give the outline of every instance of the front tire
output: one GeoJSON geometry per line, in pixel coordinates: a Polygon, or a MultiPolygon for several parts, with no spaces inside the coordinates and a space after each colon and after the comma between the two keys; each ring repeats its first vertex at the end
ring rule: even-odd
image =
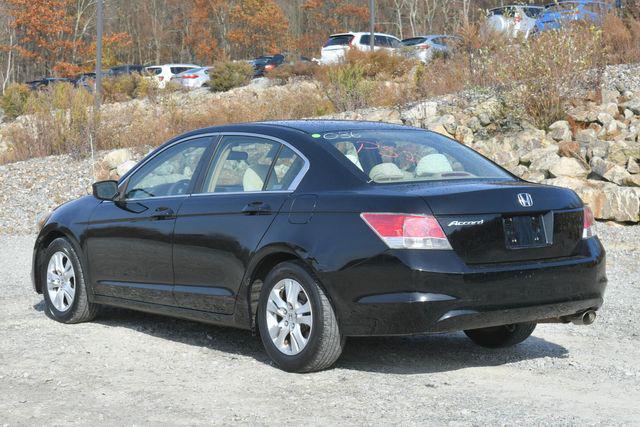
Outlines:
{"type": "Polygon", "coordinates": [[[41,273],[41,280],[46,312],[51,318],[62,323],[79,323],[93,320],[97,314],[98,306],[90,302],[88,298],[84,272],[80,259],[70,242],[64,238],[57,238],[42,252],[43,260],[41,273]]]}
{"type": "Polygon", "coordinates": [[[340,332],[338,322],[331,303],[313,274],[300,262],[284,262],[275,267],[266,278],[261,290],[257,315],[257,321],[261,339],[267,353],[279,368],[289,372],[311,372],[326,369],[332,366],[341,354],[345,341],[340,332]]]}
{"type": "Polygon", "coordinates": [[[510,347],[520,343],[527,339],[533,332],[536,326],[535,322],[523,323],[476,329],[464,331],[467,336],[475,343],[480,346],[488,348],[499,348],[510,347]]]}

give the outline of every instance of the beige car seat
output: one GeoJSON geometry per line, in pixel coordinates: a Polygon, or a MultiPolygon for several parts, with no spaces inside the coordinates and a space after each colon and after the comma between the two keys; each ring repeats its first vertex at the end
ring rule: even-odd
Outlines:
{"type": "Polygon", "coordinates": [[[375,165],[370,171],[369,175],[372,180],[376,182],[403,180],[404,178],[404,174],[402,170],[396,165],[392,163],[380,163],[382,164],[375,165]]]}

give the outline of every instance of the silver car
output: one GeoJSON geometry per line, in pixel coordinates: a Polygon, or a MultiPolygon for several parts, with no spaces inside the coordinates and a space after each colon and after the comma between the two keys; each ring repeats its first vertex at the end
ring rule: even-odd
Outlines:
{"type": "Polygon", "coordinates": [[[209,75],[209,71],[211,67],[198,67],[182,72],[171,77],[171,81],[181,84],[184,87],[190,89],[201,88],[199,87],[207,86],[210,79],[209,75]]]}
{"type": "Polygon", "coordinates": [[[461,40],[459,37],[448,35],[427,35],[423,36],[418,36],[402,40],[403,49],[402,49],[406,56],[417,59],[424,63],[428,62],[437,54],[448,56],[453,54],[455,46],[461,40]]]}
{"type": "Polygon", "coordinates": [[[513,37],[524,36],[526,39],[533,31],[538,17],[542,14],[544,8],[539,6],[523,5],[511,5],[489,9],[486,23],[487,28],[505,35],[509,37],[513,37]]]}

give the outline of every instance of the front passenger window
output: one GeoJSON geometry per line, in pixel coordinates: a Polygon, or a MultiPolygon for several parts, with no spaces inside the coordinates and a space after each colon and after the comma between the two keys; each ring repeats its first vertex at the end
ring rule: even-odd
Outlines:
{"type": "Polygon", "coordinates": [[[200,138],[179,143],[166,149],[150,160],[132,175],[127,185],[125,199],[134,199],[182,195],[187,193],[194,173],[209,143],[209,138],[200,138]]]}

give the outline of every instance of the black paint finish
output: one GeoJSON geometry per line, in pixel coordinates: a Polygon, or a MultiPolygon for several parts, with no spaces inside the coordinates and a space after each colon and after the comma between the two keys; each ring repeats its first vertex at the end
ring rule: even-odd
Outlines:
{"type": "MultiPolygon", "coordinates": [[[[56,237],[68,237],[82,258],[92,301],[242,328],[253,327],[255,284],[279,261],[296,258],[311,268],[334,305],[343,334],[350,335],[388,335],[446,331],[566,316],[601,305],[606,283],[604,250],[597,238],[582,239],[582,202],[571,190],[534,184],[517,179],[496,181],[476,180],[379,185],[365,182],[347,163],[310,134],[345,130],[408,129],[402,126],[375,123],[328,121],[296,121],[222,126],[194,131],[173,139],[148,155],[148,159],[185,138],[211,135],[211,147],[204,156],[210,157],[219,135],[234,133],[262,135],[286,142],[309,159],[309,170],[293,191],[220,194],[194,194],[134,201],[101,202],[90,195],[64,205],[53,211],[38,236],[34,252],[33,280],[36,291],[42,292],[40,251],[56,237]],[[390,250],[359,217],[361,212],[398,212],[436,215],[454,250],[390,250]],[[517,216],[541,217],[544,224],[547,244],[537,248],[507,249],[504,221],[517,216]],[[535,200],[535,208],[524,208],[517,203],[517,193],[529,192],[535,200]],[[461,226],[454,223],[483,220],[481,224],[461,226]]],[[[202,178],[204,160],[195,173],[189,194],[202,178]]],[[[131,172],[119,180],[124,189],[131,172]]]]}

